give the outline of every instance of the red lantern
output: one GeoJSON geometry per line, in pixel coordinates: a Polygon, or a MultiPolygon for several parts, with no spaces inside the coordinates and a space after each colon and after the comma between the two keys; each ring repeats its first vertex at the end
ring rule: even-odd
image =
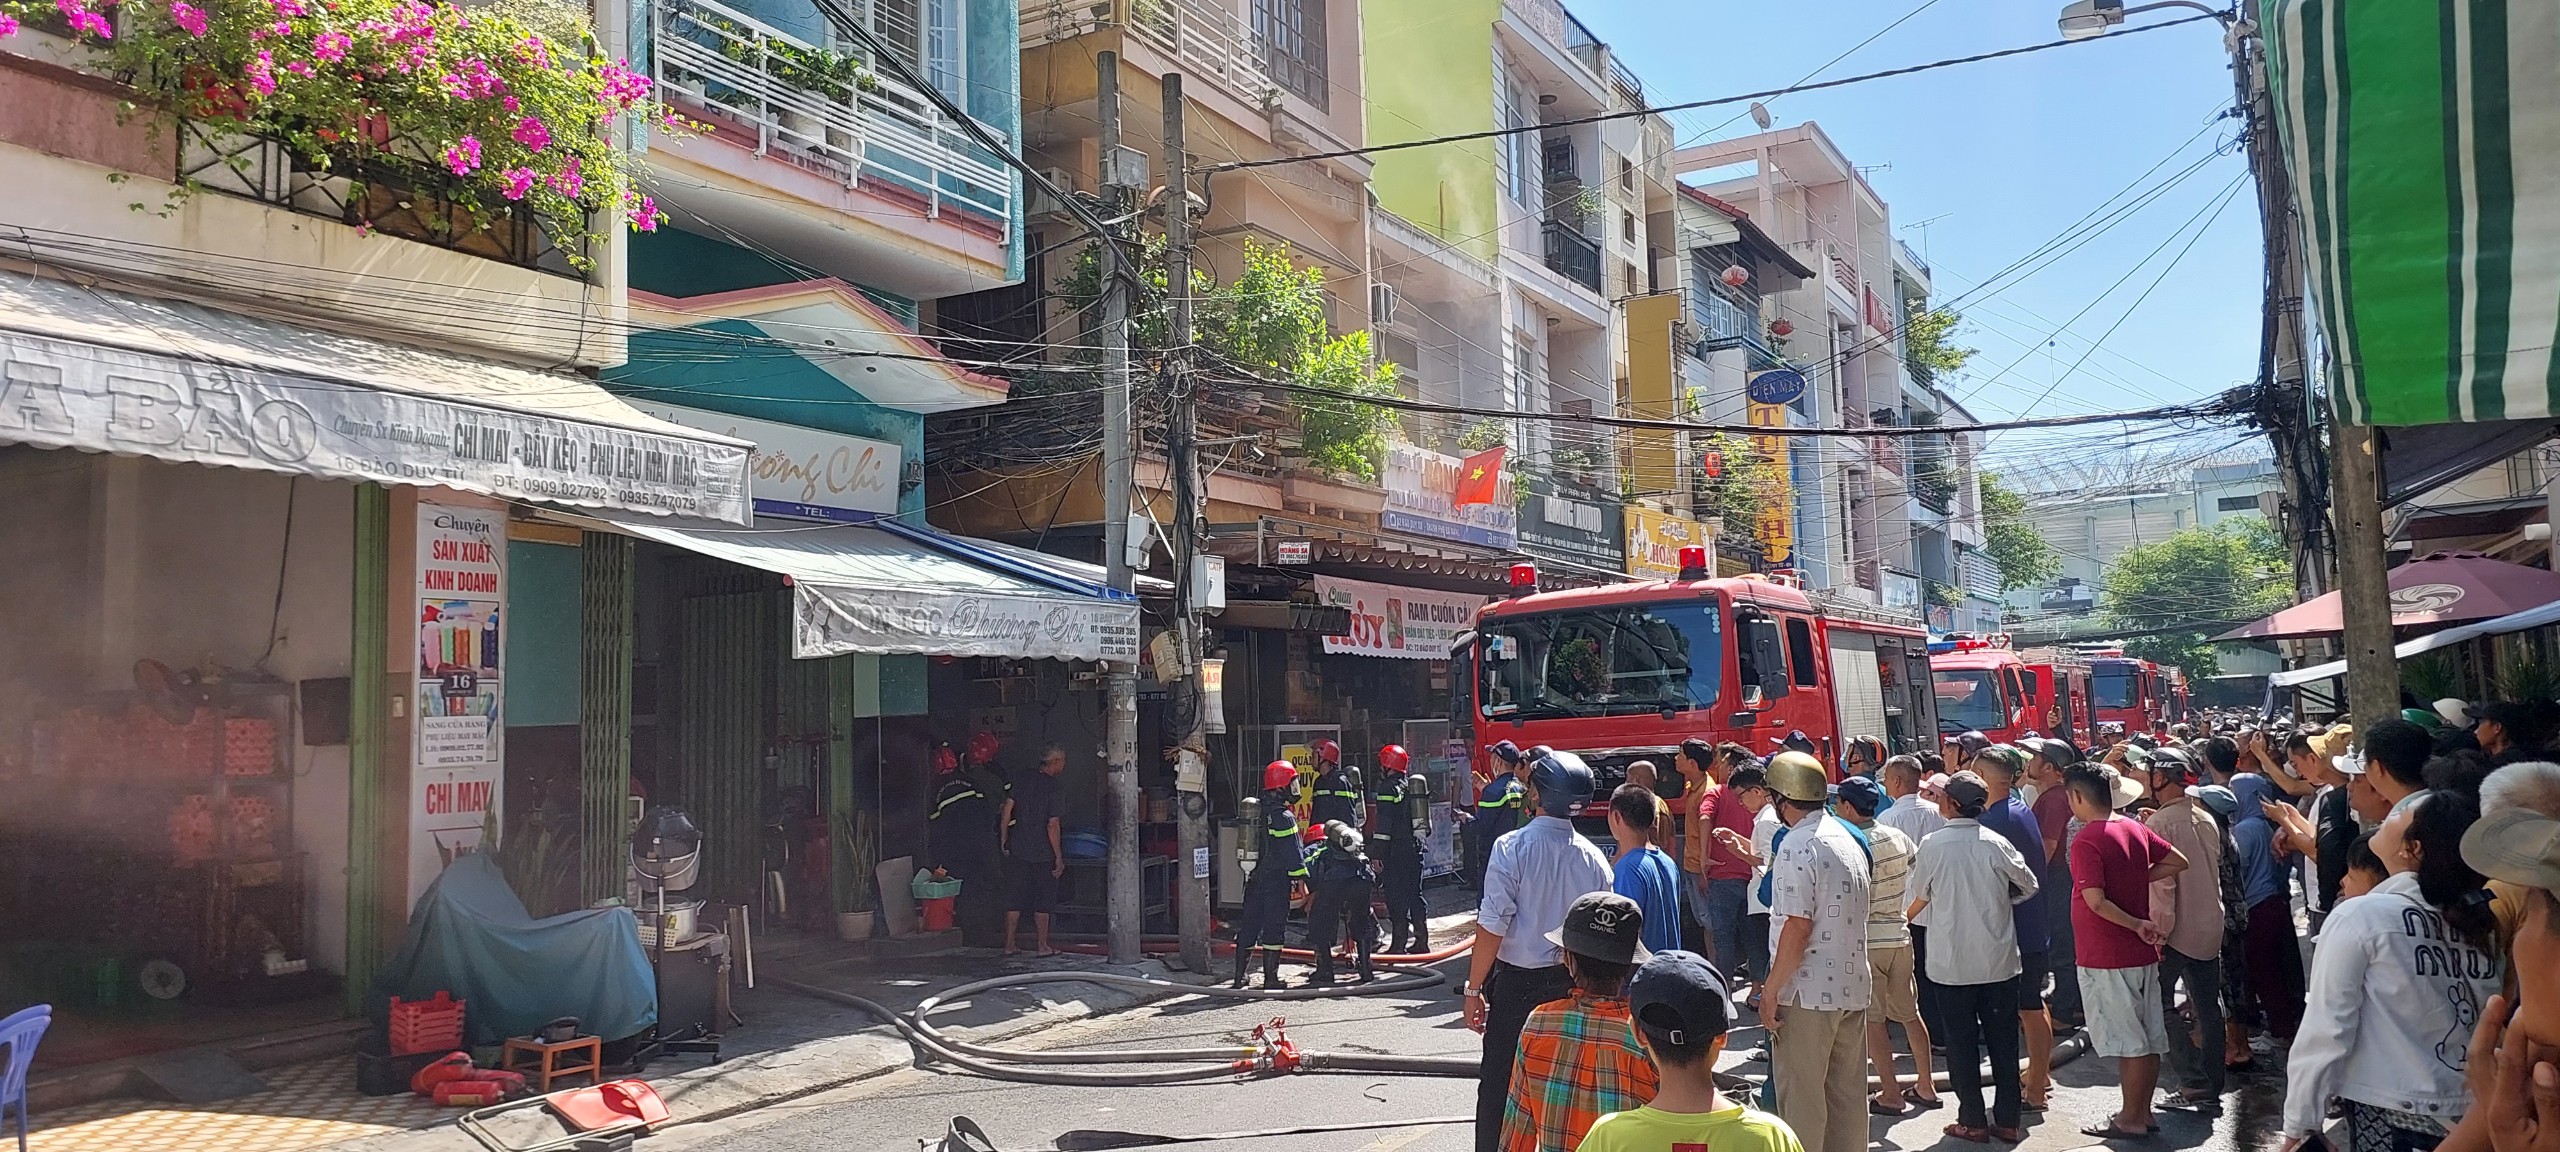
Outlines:
{"type": "Polygon", "coordinates": [[[1741,288],[1749,281],[1749,272],[1738,264],[1727,266],[1721,274],[1722,281],[1730,287],[1741,288]]]}
{"type": "Polygon", "coordinates": [[[1705,475],[1710,478],[1716,478],[1722,476],[1724,460],[1720,451],[1708,451],[1702,455],[1701,462],[1702,469],[1705,475]]]}
{"type": "Polygon", "coordinates": [[[1792,324],[1784,319],[1780,319],[1771,324],[1770,330],[1773,335],[1782,338],[1789,336],[1793,330],[1792,324]]]}

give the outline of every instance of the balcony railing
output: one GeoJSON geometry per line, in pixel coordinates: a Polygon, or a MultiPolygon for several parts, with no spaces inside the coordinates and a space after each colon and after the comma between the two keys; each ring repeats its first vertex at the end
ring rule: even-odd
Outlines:
{"type": "Polygon", "coordinates": [[[1522,22],[1550,43],[1579,62],[1597,78],[1601,68],[1599,40],[1558,0],[1506,0],[1506,4],[1522,22]]]}
{"type": "Polygon", "coordinates": [[[180,121],[177,126],[175,183],[243,197],[300,213],[504,263],[579,278],[569,250],[557,247],[529,208],[519,203],[487,203],[489,196],[472,197],[483,204],[479,215],[461,203],[461,182],[451,177],[430,156],[393,139],[368,159],[341,159],[326,167],[315,166],[282,141],[196,121],[180,121]]]}
{"type": "Polygon", "coordinates": [[[1692,353],[1702,359],[1714,351],[1733,348],[1755,349],[1765,354],[1767,350],[1756,313],[1712,291],[1698,290],[1696,294],[1699,303],[1691,309],[1691,319],[1700,335],[1692,353]]]}
{"type": "Polygon", "coordinates": [[[1002,231],[1008,228],[1012,209],[1011,173],[923,94],[874,73],[850,79],[828,65],[839,57],[715,0],[659,0],[652,6],[656,78],[666,99],[719,128],[752,136],[756,152],[842,183],[915,200],[930,218],[957,211],[1002,231]]]}
{"type": "Polygon", "coordinates": [[[1203,6],[1181,0],[1124,0],[1130,30],[1192,69],[1254,105],[1268,107],[1276,102],[1280,87],[1262,65],[1254,36],[1231,5],[1203,6]]]}
{"type": "Polygon", "coordinates": [[[1549,269],[1578,283],[1596,293],[1600,291],[1601,277],[1601,261],[1599,247],[1595,241],[1560,221],[1550,220],[1543,225],[1544,261],[1549,269]]]}
{"type": "Polygon", "coordinates": [[[1906,242],[1896,237],[1894,243],[1898,252],[1905,262],[1916,268],[1925,278],[1933,275],[1929,264],[1906,242]]]}

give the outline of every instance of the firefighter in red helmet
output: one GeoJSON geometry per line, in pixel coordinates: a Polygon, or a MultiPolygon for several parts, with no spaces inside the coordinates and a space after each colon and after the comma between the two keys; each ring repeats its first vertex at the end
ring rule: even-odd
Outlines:
{"type": "Polygon", "coordinates": [[[1329,823],[1338,822],[1354,828],[1360,827],[1359,807],[1362,797],[1359,774],[1356,769],[1346,768],[1342,763],[1341,749],[1334,740],[1320,738],[1312,743],[1316,764],[1308,824],[1319,830],[1329,823]]]}
{"type": "Polygon", "coordinates": [[[1002,906],[999,855],[998,815],[1003,786],[986,778],[986,772],[966,770],[947,743],[934,749],[935,790],[928,818],[927,847],[931,865],[939,872],[962,881],[954,911],[964,944],[990,947],[996,940],[995,918],[1002,906]]]}
{"type": "Polygon", "coordinates": [[[1377,862],[1380,883],[1387,910],[1390,955],[1418,954],[1431,950],[1424,907],[1422,838],[1429,830],[1430,785],[1426,779],[1410,772],[1410,754],[1400,745],[1389,744],[1379,751],[1377,772],[1369,790],[1369,807],[1373,821],[1368,843],[1369,856],[1377,862]]]}
{"type": "Polygon", "coordinates": [[[1234,988],[1244,988],[1250,957],[1259,953],[1266,989],[1280,988],[1279,964],[1286,939],[1289,911],[1301,894],[1307,874],[1297,818],[1290,805],[1299,772],[1294,764],[1277,759],[1264,767],[1261,780],[1261,828],[1240,830],[1243,834],[1260,838],[1254,867],[1247,878],[1242,910],[1236,926],[1234,988]]]}

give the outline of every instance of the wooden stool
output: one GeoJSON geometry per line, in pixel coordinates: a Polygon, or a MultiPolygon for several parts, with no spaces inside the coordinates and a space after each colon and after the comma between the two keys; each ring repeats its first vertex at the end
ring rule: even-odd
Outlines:
{"type": "Polygon", "coordinates": [[[519,1055],[526,1058],[525,1072],[535,1081],[537,1092],[549,1093],[555,1079],[580,1075],[588,1076],[592,1083],[601,1083],[601,1038],[597,1036],[582,1036],[558,1043],[547,1043],[535,1038],[511,1037],[504,1040],[501,1066],[503,1070],[516,1071],[519,1055]],[[574,1060],[583,1055],[583,1063],[562,1063],[564,1057],[574,1060]]]}

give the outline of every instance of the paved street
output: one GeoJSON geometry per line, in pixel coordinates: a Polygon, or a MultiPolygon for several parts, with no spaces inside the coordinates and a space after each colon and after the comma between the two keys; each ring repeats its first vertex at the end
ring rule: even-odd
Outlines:
{"type": "MultiPolygon", "coordinates": [[[[1099,1089],[1001,1083],[939,1070],[903,1070],[722,1121],[679,1127],[649,1142],[660,1152],[694,1149],[781,1152],[849,1147],[900,1149],[939,1139],[954,1115],[976,1119],[1006,1152],[1049,1148],[1060,1133],[1078,1128],[1186,1134],[1326,1123],[1463,1115],[1472,1109],[1472,1080],[1319,1075],[1167,1088],[1099,1089]]],[[[1277,1013],[1289,1018],[1289,1035],[1307,1050],[1472,1055],[1479,1040],[1460,1023],[1456,998],[1444,986],[1428,993],[1271,1005],[1170,1001],[1050,1029],[1026,1042],[1039,1047],[1194,1047],[1241,1041],[1253,1026],[1277,1013]]],[[[2237,1096],[2220,1121],[2166,1112],[2153,1148],[2267,1149],[2281,1082],[2263,1077],[2237,1096]]],[[[2111,1064],[2086,1057],[2056,1072],[2055,1110],[2031,1126],[2027,1152],[2063,1152],[2092,1144],[2075,1130],[2112,1112],[2117,1100],[2111,1064]]],[[[1473,1146],[1467,1126],[1455,1125],[1233,1141],[1213,1146],[1256,1152],[1460,1152],[1473,1146]]],[[[1938,1131],[1952,1111],[1875,1121],[1878,1148],[1977,1147],[1945,1141],[1938,1131]]],[[[1738,1030],[1734,1046],[1745,1051],[1762,1043],[1758,1028],[1738,1030]]],[[[1727,1066],[1754,1075],[1763,1070],[1736,1057],[1727,1066]]],[[[1443,966],[1453,980],[1462,973],[1461,960],[1443,966]]]]}

